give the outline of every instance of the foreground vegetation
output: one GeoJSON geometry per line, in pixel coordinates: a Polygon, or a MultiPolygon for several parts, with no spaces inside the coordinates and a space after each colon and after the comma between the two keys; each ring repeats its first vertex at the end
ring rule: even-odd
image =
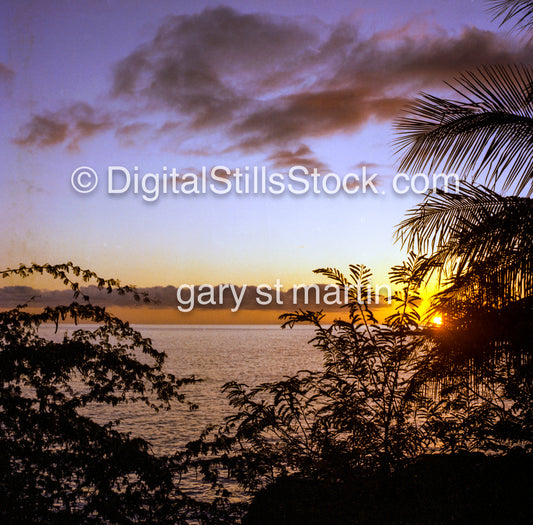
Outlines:
{"type": "Polygon", "coordinates": [[[211,506],[193,501],[180,489],[176,474],[180,468],[171,458],[153,455],[148,441],[120,432],[117,421],[96,422],[86,415],[86,408],[106,404],[113,406],[133,402],[146,404],[154,410],[168,410],[173,402],[185,402],[179,388],[184,384],[193,382],[194,378],[177,378],[163,371],[165,355],[153,348],[151,341],[103,308],[90,304],[90,298],[83,294],[82,284],[93,282],[110,293],[131,294],[138,300],[144,299],[133,287],[120,285],[117,280],[106,280],[69,262],[61,265],[34,265],[4,270],[0,275],[25,277],[43,273],[61,281],[73,291],[72,304],[45,308],[37,312],[30,311],[27,304],[0,313],[0,522],[8,524],[35,523],[51,524],[66,523],[188,523],[190,519],[201,519],[211,506]],[[69,322],[94,323],[94,329],[78,329],[56,341],[42,337],[38,329],[45,323],[69,322]],[[83,302],[76,302],[81,294],[83,302]]]}
{"type": "Polygon", "coordinates": [[[0,314],[0,464],[0,510],[3,523],[239,523],[364,523],[469,523],[475,515],[485,523],[499,523],[505,515],[518,523],[532,520],[527,494],[532,487],[532,363],[525,347],[495,348],[489,360],[486,353],[466,358],[449,352],[458,329],[455,325],[434,327],[421,322],[419,289],[434,266],[432,259],[412,254],[407,262],[392,269],[390,277],[397,290],[392,298],[394,313],[382,324],[378,324],[369,305],[359,302],[356,291],[371,285],[371,272],[362,265],[352,266],[349,278],[330,268],[316,270],[343,288],[351,285],[346,316],[325,327],[322,312],[300,311],[283,315],[284,328],[311,322],[315,328],[313,343],[323,354],[323,370],[302,372],[282,380],[250,387],[233,381],[224,387],[235,413],[173,456],[155,456],[146,441],[120,432],[117,421],[98,423],[84,415],[84,408],[96,404],[145,403],[155,410],[167,410],[173,402],[186,403],[179,388],[193,378],[177,378],[164,372],[164,355],[153,348],[151,342],[129,326],[88,301],[77,303],[83,281],[94,279],[100,287],[135,295],[136,291],[71,265],[19,267],[3,274],[24,276],[44,271],[73,288],[73,303],[30,313],[25,304],[0,314]],[[38,329],[43,322],[59,323],[70,320],[95,322],[94,330],[77,329],[58,342],[41,338],[38,329]],[[180,486],[181,474],[191,470],[201,472],[213,497],[210,502],[192,500],[180,486]],[[255,496],[249,509],[230,498],[227,478],[255,496]]]}
{"type": "MultiPolygon", "coordinates": [[[[354,294],[350,298],[348,318],[323,327],[321,312],[301,311],[284,315],[284,326],[291,327],[298,323],[312,323],[315,327],[314,345],[324,354],[324,370],[304,371],[283,380],[251,387],[233,382],[224,386],[236,414],[188,446],[188,459],[193,465],[196,457],[210,480],[216,481],[221,466],[256,496],[244,523],[469,523],[474,522],[495,523],[528,523],[532,517],[527,495],[533,485],[531,469],[533,439],[532,408],[533,362],[523,346],[515,353],[510,345],[505,353],[497,349],[490,355],[467,357],[448,352],[458,327],[434,327],[420,324],[418,288],[432,268],[432,259],[411,257],[408,262],[391,270],[391,280],[399,288],[392,298],[396,312],[379,325],[367,304],[360,304],[354,294]]],[[[350,279],[331,269],[316,270],[341,286],[370,284],[370,272],[362,266],[352,266],[350,279]]]]}
{"type": "MultiPolygon", "coordinates": [[[[25,266],[0,272],[5,277],[46,273],[73,289],[72,304],[33,311],[23,304],[0,314],[0,520],[4,523],[238,523],[392,523],[533,523],[531,506],[533,427],[533,204],[528,196],[532,189],[533,72],[526,66],[491,66],[461,76],[456,90],[465,100],[445,100],[427,94],[415,102],[399,125],[403,169],[462,169],[516,194],[503,196],[491,188],[465,181],[457,193],[432,192],[401,224],[397,236],[412,253],[405,263],[392,269],[394,313],[379,325],[369,305],[360,303],[353,291],[371,285],[371,272],[362,265],[351,266],[348,278],[333,268],[316,270],[341,287],[354,285],[345,317],[325,326],[322,312],[300,311],[283,315],[283,327],[309,322],[316,328],[312,343],[323,353],[323,370],[304,370],[275,382],[250,386],[233,382],[224,387],[235,413],[172,456],[154,456],[147,441],[120,432],[117,422],[96,423],[83,410],[95,404],[144,403],[157,411],[185,401],[179,389],[194,378],[177,378],[164,372],[164,354],[153,348],[150,341],[83,295],[83,285],[93,281],[102,289],[143,299],[134,289],[71,264],[25,266]],[[444,318],[444,326],[432,327],[419,313],[421,286],[434,276],[443,284],[430,311],[444,318]],[[213,495],[211,502],[193,501],[181,488],[180,475],[192,469],[201,472],[213,495]],[[94,330],[76,330],[58,342],[45,339],[38,333],[42,323],[94,322],[94,330]],[[254,497],[248,509],[231,501],[226,476],[254,497]]],[[[526,32],[533,23],[533,2],[499,0],[492,3],[498,17],[517,20],[526,32]]]]}

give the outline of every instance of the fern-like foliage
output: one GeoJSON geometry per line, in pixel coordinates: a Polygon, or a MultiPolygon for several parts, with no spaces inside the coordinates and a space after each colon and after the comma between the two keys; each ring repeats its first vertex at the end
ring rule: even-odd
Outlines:
{"type": "MultiPolygon", "coordinates": [[[[284,328],[309,323],[315,328],[311,342],[323,355],[323,368],[316,370],[302,370],[295,375],[272,382],[251,386],[235,381],[225,384],[224,390],[234,411],[222,425],[208,429],[181,454],[187,464],[196,466],[213,483],[221,481],[223,465],[231,478],[253,493],[282,477],[293,476],[332,484],[336,487],[350,480],[359,480],[375,472],[390,472],[421,454],[465,450],[507,450],[518,443],[531,448],[530,396],[525,375],[511,373],[498,361],[492,383],[474,382],[452,353],[443,358],[434,342],[453,341],[456,334],[453,326],[436,327],[420,326],[420,289],[432,260],[410,253],[408,260],[392,269],[389,276],[397,288],[393,296],[393,313],[382,324],[373,318],[370,307],[352,296],[345,316],[325,325],[323,313],[301,310],[281,316],[284,328]]],[[[339,286],[371,282],[371,274],[364,265],[352,265],[348,276],[333,268],[322,268],[315,271],[328,277],[339,286]]]]}
{"type": "Polygon", "coordinates": [[[393,271],[393,279],[400,288],[393,298],[395,310],[383,325],[377,322],[371,306],[363,302],[355,290],[359,286],[370,286],[373,275],[365,265],[351,265],[348,277],[333,268],[321,268],[315,272],[327,276],[338,286],[351,287],[346,316],[326,325],[323,312],[299,311],[282,315],[283,327],[292,327],[302,323],[314,325],[314,335],[310,342],[323,354],[323,370],[303,370],[293,376],[252,387],[233,381],[223,387],[236,413],[227,418],[225,425],[208,433],[189,445],[190,456],[201,455],[200,465],[205,466],[212,456],[213,473],[220,463],[224,464],[246,489],[255,490],[279,476],[293,472],[329,480],[336,480],[378,468],[388,470],[400,461],[421,451],[431,439],[425,432],[424,416],[417,411],[429,402],[424,393],[424,384],[426,351],[417,311],[421,261],[413,255],[406,263],[393,271]]]}

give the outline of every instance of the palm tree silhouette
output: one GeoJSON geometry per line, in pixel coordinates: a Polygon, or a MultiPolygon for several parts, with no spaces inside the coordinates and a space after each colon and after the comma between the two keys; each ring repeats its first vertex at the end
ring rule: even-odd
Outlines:
{"type": "MultiPolygon", "coordinates": [[[[398,151],[402,153],[399,170],[458,172],[465,179],[456,193],[435,192],[428,194],[423,202],[408,213],[396,232],[397,238],[411,250],[432,251],[427,272],[436,272],[444,289],[433,298],[433,309],[447,315],[449,323],[456,328],[453,345],[464,359],[481,354],[486,361],[487,352],[493,357],[495,349],[500,354],[531,355],[533,287],[533,200],[529,198],[533,191],[533,68],[522,65],[481,66],[475,71],[462,74],[452,86],[459,100],[446,99],[424,93],[407,108],[408,115],[396,121],[398,151]],[[487,186],[473,185],[481,179],[487,186]],[[500,195],[495,189],[512,195],[500,195]]],[[[533,2],[499,0],[490,2],[490,10],[505,21],[513,20],[517,28],[525,32],[533,27],[533,2]]]]}
{"type": "Polygon", "coordinates": [[[428,168],[432,171],[439,168],[446,172],[457,172],[471,176],[473,180],[479,179],[482,173],[489,185],[501,184],[503,191],[513,190],[516,195],[526,191],[531,195],[533,187],[533,71],[531,67],[515,65],[481,67],[476,71],[462,74],[457,80],[457,86],[451,86],[462,100],[457,101],[441,98],[425,93],[406,109],[410,116],[399,119],[396,124],[399,134],[397,142],[399,150],[406,150],[400,165],[400,171],[408,170],[421,171],[428,168]]]}

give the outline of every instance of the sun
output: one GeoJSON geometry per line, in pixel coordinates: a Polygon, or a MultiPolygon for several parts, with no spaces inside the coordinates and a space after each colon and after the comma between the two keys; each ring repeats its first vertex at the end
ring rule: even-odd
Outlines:
{"type": "Polygon", "coordinates": [[[432,320],[432,322],[434,325],[441,326],[443,323],[442,317],[440,316],[435,316],[432,320]]]}

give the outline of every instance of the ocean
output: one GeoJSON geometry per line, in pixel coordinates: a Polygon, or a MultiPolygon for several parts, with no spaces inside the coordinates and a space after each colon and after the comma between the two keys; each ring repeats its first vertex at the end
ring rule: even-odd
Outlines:
{"type": "MultiPolygon", "coordinates": [[[[167,353],[164,370],[179,377],[193,375],[202,381],[181,388],[188,400],[198,405],[198,409],[191,412],[186,404],[175,402],[170,410],[155,412],[141,403],[115,406],[99,405],[89,408],[84,412],[100,423],[120,419],[120,429],[151,442],[155,454],[171,454],[186,443],[197,438],[207,425],[222,423],[225,416],[231,413],[231,409],[221,389],[226,382],[237,381],[252,386],[264,382],[274,381],[293,374],[300,370],[319,370],[323,364],[320,352],[308,343],[314,332],[312,326],[298,326],[292,329],[282,329],[277,325],[135,325],[143,336],[151,339],[154,347],[167,353]]],[[[91,329],[91,325],[63,325],[55,335],[53,325],[47,325],[40,328],[40,334],[56,340],[62,338],[65,331],[81,328],[91,329]]]]}

